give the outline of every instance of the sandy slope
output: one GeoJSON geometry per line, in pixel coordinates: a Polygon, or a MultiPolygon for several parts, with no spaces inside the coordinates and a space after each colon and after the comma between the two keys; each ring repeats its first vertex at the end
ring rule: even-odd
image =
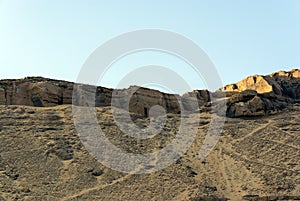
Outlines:
{"type": "MultiPolygon", "coordinates": [[[[271,195],[279,195],[283,194],[292,195],[300,194],[300,124],[299,107],[295,106],[293,111],[288,111],[269,117],[250,119],[227,119],[220,140],[215,148],[204,161],[199,160],[198,153],[209,125],[210,114],[202,114],[198,135],[193,144],[185,155],[175,163],[160,171],[149,174],[136,175],[120,173],[107,168],[91,157],[78,138],[73,123],[71,106],[66,105],[48,108],[42,108],[19,106],[0,106],[0,195],[7,200],[137,200],[189,200],[198,196],[213,195],[220,197],[224,196],[233,200],[241,200],[242,196],[248,194],[271,195]],[[93,170],[103,170],[103,174],[97,177],[92,174],[93,170]]],[[[164,130],[160,135],[152,139],[137,141],[122,134],[113,122],[113,118],[108,107],[103,108],[97,108],[98,119],[108,138],[122,149],[138,153],[145,153],[157,150],[169,143],[174,136],[178,127],[178,116],[170,115],[164,130]]],[[[145,119],[137,119],[136,123],[142,127],[147,125],[149,121],[145,119]]]]}

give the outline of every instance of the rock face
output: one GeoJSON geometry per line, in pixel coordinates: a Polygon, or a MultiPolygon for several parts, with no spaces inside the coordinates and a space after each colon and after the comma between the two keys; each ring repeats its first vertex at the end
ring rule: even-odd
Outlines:
{"type": "MultiPolygon", "coordinates": [[[[180,113],[181,109],[178,100],[181,100],[184,109],[191,110],[195,110],[197,109],[191,106],[191,94],[186,95],[181,97],[181,96],[174,94],[168,94],[155,90],[134,86],[127,89],[121,89],[115,90],[107,88],[81,84],[76,84],[76,88],[80,89],[80,93],[74,102],[83,105],[82,103],[86,103],[84,106],[88,105],[97,107],[102,106],[110,106],[112,102],[114,107],[127,108],[131,112],[137,113],[146,116],[148,116],[152,106],[158,105],[164,108],[167,112],[176,113],[180,113]],[[86,101],[82,99],[86,97],[86,101]]],[[[70,82],[56,80],[39,77],[27,77],[23,79],[13,80],[0,80],[0,105],[22,105],[44,107],[67,104],[72,104],[72,99],[74,83],[70,82]]],[[[200,105],[210,100],[208,91],[204,90],[196,90],[194,96],[198,98],[200,105]]]]}
{"type": "Polygon", "coordinates": [[[230,97],[227,102],[227,113],[226,111],[227,116],[232,117],[236,117],[257,116],[261,116],[270,114],[274,114],[282,110],[288,106],[290,104],[292,104],[290,99],[281,97],[275,98],[278,97],[271,92],[270,93],[260,94],[258,93],[254,90],[246,90],[244,91],[236,94],[230,97]]]}
{"type": "Polygon", "coordinates": [[[178,103],[179,95],[169,94],[163,93],[159,91],[141,87],[136,86],[132,86],[127,89],[119,90],[114,90],[112,96],[113,94],[113,100],[111,100],[112,106],[125,109],[130,111],[134,113],[141,114],[144,116],[149,116],[150,109],[154,106],[158,105],[164,108],[167,112],[174,113],[179,113],[181,109],[178,103]]]}
{"type": "Polygon", "coordinates": [[[57,105],[68,104],[72,103],[72,88],[73,84],[69,82],[47,79],[39,77],[27,77],[27,78],[16,80],[0,80],[0,104],[9,105],[19,105],[38,106],[42,107],[43,106],[52,106],[57,105]]]}
{"type": "Polygon", "coordinates": [[[220,90],[227,93],[234,92],[237,94],[231,95],[227,102],[227,115],[231,117],[254,116],[258,116],[275,113],[282,110],[292,104],[299,102],[300,96],[300,70],[292,70],[288,72],[282,71],[278,72],[265,76],[256,75],[248,77],[245,79],[235,84],[231,84],[224,87],[220,90]]]}
{"type": "Polygon", "coordinates": [[[211,106],[219,105],[219,108],[224,107],[218,103],[223,101],[226,95],[227,108],[226,115],[230,117],[258,116],[277,113],[288,107],[294,103],[300,103],[300,70],[292,70],[288,72],[282,71],[263,76],[259,75],[250,76],[235,84],[230,84],[211,94],[208,90],[196,90],[186,93],[181,96],[174,94],[167,94],[159,91],[136,86],[132,86],[127,89],[121,89],[115,90],[107,88],[81,84],[75,84],[70,82],[48,79],[40,77],[28,77],[23,79],[13,80],[0,80],[0,105],[23,105],[45,107],[66,104],[72,104],[72,97],[74,86],[78,89],[77,97],[73,103],[76,105],[91,106],[112,106],[125,109],[131,112],[145,116],[149,116],[149,113],[160,113],[160,111],[151,110],[155,105],[161,106],[167,113],[179,113],[184,109],[188,111],[194,111],[204,106],[207,107],[203,110],[211,110],[211,106]],[[195,104],[195,96],[198,103],[195,104]]]}
{"type": "Polygon", "coordinates": [[[288,72],[283,71],[277,72],[266,76],[256,75],[248,77],[235,84],[227,85],[221,89],[221,91],[228,92],[241,92],[247,90],[253,90],[257,91],[257,93],[261,94],[268,93],[272,92],[277,95],[284,96],[296,99],[300,99],[300,81],[299,83],[300,75],[300,70],[292,70],[288,72]]]}

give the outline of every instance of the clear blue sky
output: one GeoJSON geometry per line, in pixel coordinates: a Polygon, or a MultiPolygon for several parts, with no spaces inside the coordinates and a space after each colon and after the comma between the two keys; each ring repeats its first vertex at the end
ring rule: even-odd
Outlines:
{"type": "MultiPolygon", "coordinates": [[[[134,30],[148,28],[164,29],[176,32],[185,36],[197,43],[208,55],[214,63],[222,79],[224,84],[233,83],[251,74],[268,74],[274,71],[299,68],[300,64],[300,0],[209,0],[205,1],[199,0],[150,0],[47,0],[0,0],[0,78],[19,78],[27,76],[40,76],[75,81],[82,65],[89,55],[100,45],[109,39],[120,34],[134,30]]],[[[146,65],[157,59],[154,63],[164,63],[164,56],[158,56],[153,53],[124,59],[115,68],[123,68],[129,70],[137,65],[146,65]]],[[[113,87],[116,80],[123,76],[116,76],[115,80],[110,77],[102,82],[104,86],[113,87]]],[[[203,88],[202,84],[193,79],[193,75],[187,72],[186,76],[190,76],[192,88],[203,88]]],[[[177,66],[180,62],[174,61],[167,64],[177,66]]]]}

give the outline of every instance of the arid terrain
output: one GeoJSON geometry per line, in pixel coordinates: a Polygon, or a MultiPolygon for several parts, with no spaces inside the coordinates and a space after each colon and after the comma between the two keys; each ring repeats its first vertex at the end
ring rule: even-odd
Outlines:
{"type": "MultiPolygon", "coordinates": [[[[195,124],[194,128],[198,133],[192,145],[184,155],[173,164],[162,170],[148,174],[128,174],[118,172],[106,167],[91,156],[80,140],[75,128],[72,113],[72,105],[65,103],[36,107],[26,100],[33,100],[42,103],[46,98],[38,99],[35,91],[34,98],[24,98],[28,104],[7,104],[7,98],[0,107],[0,200],[60,200],[64,201],[79,200],[123,200],[158,201],[173,200],[177,201],[192,200],[255,200],[257,196],[273,196],[273,199],[264,198],[260,200],[293,200],[285,196],[293,196],[299,200],[300,189],[300,107],[298,103],[300,86],[299,78],[292,78],[293,94],[289,91],[288,96],[281,85],[276,86],[284,92],[279,96],[279,91],[272,92],[273,88],[260,92],[263,87],[260,81],[259,88],[247,87],[238,91],[239,85],[233,86],[232,95],[228,89],[223,89],[227,93],[227,115],[220,139],[214,149],[204,160],[200,160],[198,155],[211,122],[211,117],[219,118],[218,114],[210,111],[209,105],[201,104],[200,124],[195,113],[190,113],[189,117],[195,124]]],[[[153,138],[142,140],[137,140],[123,134],[114,122],[110,106],[102,105],[96,108],[97,119],[107,138],[113,143],[123,150],[134,153],[142,153],[153,152],[166,146],[174,137],[178,131],[180,114],[168,112],[166,116],[167,120],[162,132],[153,138]]],[[[141,129],[149,126],[149,117],[136,111],[131,112],[131,118],[141,129]]],[[[198,93],[202,102],[210,102],[204,98],[203,91],[198,93]]]]}

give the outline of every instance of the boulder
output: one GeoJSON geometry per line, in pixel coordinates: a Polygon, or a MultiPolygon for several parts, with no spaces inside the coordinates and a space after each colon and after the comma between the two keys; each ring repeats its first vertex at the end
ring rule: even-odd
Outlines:
{"type": "Polygon", "coordinates": [[[245,101],[233,102],[234,103],[229,102],[226,114],[230,117],[234,117],[253,116],[260,116],[265,115],[265,108],[263,100],[259,97],[257,96],[255,96],[250,99],[245,99],[245,101]]]}
{"type": "Polygon", "coordinates": [[[231,104],[239,102],[246,102],[250,100],[256,96],[257,96],[257,92],[254,90],[246,90],[239,93],[238,93],[230,97],[229,101],[231,104]]]}

